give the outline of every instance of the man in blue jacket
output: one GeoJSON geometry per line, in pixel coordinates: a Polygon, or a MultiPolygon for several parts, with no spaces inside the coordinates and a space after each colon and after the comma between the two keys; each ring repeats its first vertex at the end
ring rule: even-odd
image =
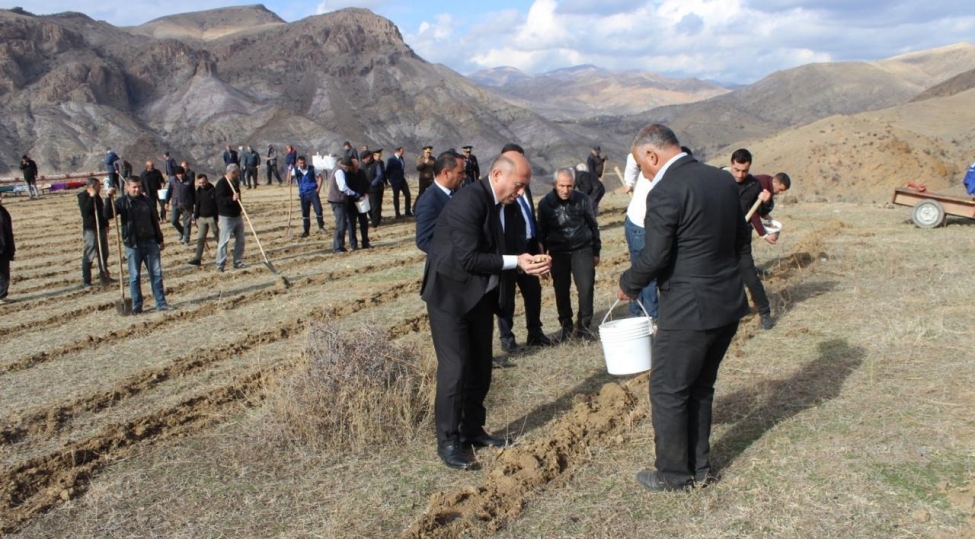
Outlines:
{"type": "Polygon", "coordinates": [[[298,186],[303,225],[303,232],[301,237],[308,237],[310,229],[310,211],[313,206],[316,215],[319,231],[325,233],[322,207],[319,194],[323,181],[323,177],[317,174],[313,165],[307,165],[305,156],[297,156],[295,167],[291,173],[298,186]]]}
{"type": "Polygon", "coordinates": [[[109,184],[111,188],[120,188],[119,177],[116,163],[119,161],[119,157],[110,147],[106,151],[106,156],[104,163],[106,167],[106,171],[109,178],[109,184]]]}

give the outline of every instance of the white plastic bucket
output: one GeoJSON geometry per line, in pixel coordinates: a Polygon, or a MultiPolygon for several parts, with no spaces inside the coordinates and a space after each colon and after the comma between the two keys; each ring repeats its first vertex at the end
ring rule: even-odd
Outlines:
{"type": "Polygon", "coordinates": [[[618,299],[607,313],[599,327],[599,333],[608,373],[615,375],[629,375],[643,372],[651,369],[651,350],[652,320],[641,303],[638,302],[646,317],[636,317],[606,322],[619,301],[618,299]]]}
{"type": "Polygon", "coordinates": [[[776,220],[769,220],[762,222],[768,234],[775,234],[780,233],[783,227],[782,223],[776,220]]]}
{"type": "Polygon", "coordinates": [[[163,188],[159,190],[158,189],[157,195],[158,193],[158,199],[162,201],[166,200],[166,198],[168,194],[168,186],[167,188],[163,188]]]}
{"type": "Polygon", "coordinates": [[[371,209],[370,201],[367,197],[363,197],[363,198],[356,202],[355,205],[359,214],[363,214],[368,213],[371,209]]]}

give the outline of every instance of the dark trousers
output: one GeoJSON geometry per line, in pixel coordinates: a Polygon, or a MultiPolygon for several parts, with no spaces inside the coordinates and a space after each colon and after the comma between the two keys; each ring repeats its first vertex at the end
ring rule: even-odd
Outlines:
{"type": "Polygon", "coordinates": [[[749,249],[747,255],[740,257],[739,262],[739,271],[742,279],[751,296],[757,310],[759,314],[770,314],[770,304],[764,287],[758,275],[758,272],[750,248],[749,249]]]}
{"type": "Polygon", "coordinates": [[[6,298],[8,294],[10,282],[10,260],[6,258],[0,257],[0,300],[6,298]]]}
{"type": "Polygon", "coordinates": [[[272,175],[276,178],[279,184],[282,184],[282,179],[280,175],[276,165],[266,164],[266,185],[271,185],[272,175]]]}
{"type": "Polygon", "coordinates": [[[319,193],[314,191],[299,194],[303,226],[303,232],[308,233],[310,229],[310,210],[314,208],[319,229],[324,229],[324,225],[323,212],[321,203],[319,193]]]}
{"type": "Polygon", "coordinates": [[[411,194],[409,186],[404,180],[401,185],[393,184],[392,186],[393,196],[393,200],[395,215],[397,218],[401,217],[400,208],[400,193],[403,193],[405,204],[405,214],[408,216],[412,214],[411,205],[411,194]]]}
{"type": "Polygon", "coordinates": [[[441,310],[428,303],[427,307],[433,342],[438,362],[435,401],[435,422],[438,445],[459,444],[459,436],[472,437],[482,433],[486,418],[484,400],[489,390],[492,377],[492,315],[498,294],[493,291],[488,293],[467,313],[461,316],[441,310]]]}
{"type": "Polygon", "coordinates": [[[164,201],[157,198],[155,201],[158,205],[159,209],[159,215],[161,220],[166,220],[167,216],[166,209],[164,201]]]}
{"type": "Polygon", "coordinates": [[[420,178],[419,181],[419,187],[417,196],[417,200],[434,182],[433,178],[428,179],[420,178]]]}
{"type": "Polygon", "coordinates": [[[687,486],[694,477],[701,481],[710,471],[709,451],[714,388],[719,366],[738,328],[738,321],[718,328],[704,331],[692,331],[659,329],[654,336],[652,344],[652,368],[650,378],[650,395],[656,454],[656,468],[663,479],[673,487],[687,486]]]}
{"type": "Polygon", "coordinates": [[[370,247],[368,232],[369,225],[368,214],[359,213],[355,205],[350,203],[347,212],[349,243],[352,249],[357,249],[359,246],[359,241],[357,237],[356,224],[358,223],[363,248],[364,247],[370,247]]]}
{"type": "Polygon", "coordinates": [[[109,186],[110,188],[114,188],[121,189],[120,182],[118,173],[114,172],[108,172],[109,186]]]}
{"type": "Polygon", "coordinates": [[[175,229],[180,233],[180,241],[189,245],[191,235],[192,225],[192,218],[193,212],[192,208],[187,209],[175,204],[171,209],[171,223],[175,229]]]}
{"type": "Polygon", "coordinates": [[[556,297],[557,308],[560,324],[563,329],[571,329],[573,325],[573,314],[570,293],[570,285],[574,280],[579,299],[579,304],[576,322],[579,329],[588,329],[592,321],[595,269],[592,249],[586,249],[571,253],[552,253],[552,267],[551,271],[556,297]]]}
{"type": "Polygon", "coordinates": [[[381,214],[383,197],[385,188],[381,186],[379,189],[371,188],[369,193],[370,207],[369,217],[371,222],[372,227],[378,227],[381,222],[382,216],[381,214]]]}
{"type": "Polygon", "coordinates": [[[542,334],[542,324],[540,319],[542,290],[539,277],[517,272],[503,272],[501,280],[510,280],[502,290],[505,297],[501,302],[502,306],[497,317],[497,323],[502,343],[515,340],[513,329],[513,322],[515,307],[515,300],[514,285],[517,284],[522,296],[525,308],[526,327],[528,336],[537,336],[542,334]]]}
{"type": "Polygon", "coordinates": [[[333,243],[332,248],[333,252],[345,250],[345,236],[348,223],[348,215],[349,208],[347,203],[343,202],[342,203],[330,202],[331,207],[335,218],[335,231],[333,237],[333,243]]]}
{"type": "Polygon", "coordinates": [[[249,189],[258,187],[258,172],[257,167],[246,167],[244,170],[244,178],[245,184],[249,189]]]}

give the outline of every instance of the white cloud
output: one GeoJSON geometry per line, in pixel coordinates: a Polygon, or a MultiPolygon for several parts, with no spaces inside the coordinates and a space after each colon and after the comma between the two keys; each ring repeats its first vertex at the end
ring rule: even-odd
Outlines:
{"type": "Polygon", "coordinates": [[[528,10],[479,14],[476,24],[451,18],[449,32],[436,20],[426,22],[423,31],[405,35],[408,42],[423,58],[448,65],[461,72],[508,65],[532,73],[589,63],[612,69],[645,69],[676,76],[715,79],[731,82],[752,82],[772,72],[812,62],[879,59],[910,51],[968,40],[975,32],[975,15],[958,15],[956,5],[944,0],[931,0],[930,8],[920,15],[916,2],[884,0],[869,8],[863,3],[834,0],[648,0],[633,3],[616,0],[534,0],[528,10]],[[432,27],[442,31],[431,34],[432,27]]]}

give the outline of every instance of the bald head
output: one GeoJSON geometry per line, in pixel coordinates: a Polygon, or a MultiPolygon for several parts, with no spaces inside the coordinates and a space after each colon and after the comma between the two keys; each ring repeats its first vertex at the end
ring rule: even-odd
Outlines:
{"type": "Polygon", "coordinates": [[[490,179],[491,184],[498,201],[504,204],[510,204],[523,194],[530,182],[532,173],[530,164],[525,156],[516,151],[509,151],[498,156],[491,166],[490,179]]]}

